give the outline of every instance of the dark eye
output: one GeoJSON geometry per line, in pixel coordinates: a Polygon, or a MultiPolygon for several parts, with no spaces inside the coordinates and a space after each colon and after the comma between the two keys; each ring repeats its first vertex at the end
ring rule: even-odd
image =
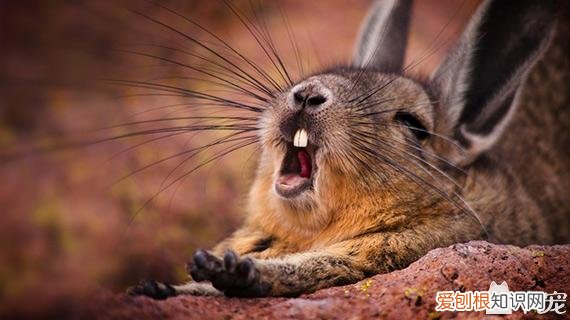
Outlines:
{"type": "Polygon", "coordinates": [[[423,140],[425,139],[430,135],[426,128],[417,117],[410,113],[406,112],[397,112],[394,119],[399,122],[400,122],[410,130],[415,136],[419,140],[423,140]]]}

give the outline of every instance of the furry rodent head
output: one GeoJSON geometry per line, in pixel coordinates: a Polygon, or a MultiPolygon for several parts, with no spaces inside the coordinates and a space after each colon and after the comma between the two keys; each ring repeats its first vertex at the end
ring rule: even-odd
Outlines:
{"type": "Polygon", "coordinates": [[[553,31],[555,5],[528,1],[487,1],[482,4],[454,48],[428,81],[419,81],[408,74],[409,66],[403,66],[412,1],[389,0],[376,2],[364,23],[351,65],[317,73],[276,94],[263,113],[259,124],[262,152],[258,175],[251,193],[251,205],[254,211],[268,212],[301,229],[318,230],[335,220],[338,214],[348,209],[356,214],[383,216],[384,224],[411,216],[430,214],[435,210],[457,213],[465,212],[474,214],[463,199],[462,181],[469,179],[469,166],[494,145],[504,130],[516,105],[527,74],[546,47],[553,31]]]}

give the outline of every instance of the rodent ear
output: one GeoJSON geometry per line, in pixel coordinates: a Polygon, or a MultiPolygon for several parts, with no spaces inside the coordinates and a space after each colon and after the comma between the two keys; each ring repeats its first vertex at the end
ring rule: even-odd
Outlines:
{"type": "Polygon", "coordinates": [[[435,118],[435,131],[454,138],[466,151],[458,153],[457,148],[448,147],[456,151],[443,152],[451,161],[464,165],[468,164],[493,145],[502,134],[515,108],[527,75],[548,45],[555,28],[556,1],[510,0],[488,0],[480,5],[455,47],[432,76],[430,83],[439,103],[435,118]]]}
{"type": "Polygon", "coordinates": [[[400,72],[404,61],[411,10],[413,0],[377,0],[373,5],[364,22],[361,27],[358,40],[353,57],[353,64],[360,67],[374,67],[386,72],[400,72]]]}

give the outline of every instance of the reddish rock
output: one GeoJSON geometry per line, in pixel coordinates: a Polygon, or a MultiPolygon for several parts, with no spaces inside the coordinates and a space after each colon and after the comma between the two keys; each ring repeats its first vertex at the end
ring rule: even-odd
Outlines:
{"type": "MultiPolygon", "coordinates": [[[[405,269],[373,277],[352,285],[327,289],[295,298],[275,298],[245,299],[183,296],[157,302],[144,297],[133,298],[121,295],[103,294],[91,300],[88,306],[76,316],[82,318],[111,319],[235,319],[352,319],[385,318],[398,319],[422,319],[479,318],[485,313],[451,312],[440,313],[434,312],[436,291],[451,290],[472,291],[476,290],[487,291],[492,280],[498,283],[506,281],[512,291],[530,290],[551,292],[555,291],[570,293],[570,245],[517,247],[505,245],[495,245],[480,240],[434,250],[405,269]]],[[[535,314],[516,313],[506,317],[510,319],[535,318],[535,314]]],[[[549,315],[553,318],[558,318],[553,314],[549,315]]]]}

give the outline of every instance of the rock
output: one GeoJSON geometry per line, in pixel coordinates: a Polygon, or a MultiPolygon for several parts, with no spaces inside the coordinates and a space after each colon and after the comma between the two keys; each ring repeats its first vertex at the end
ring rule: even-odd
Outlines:
{"type": "MultiPolygon", "coordinates": [[[[480,240],[433,250],[405,269],[375,276],[352,285],[326,289],[296,298],[271,298],[249,299],[181,296],[161,301],[156,301],[143,297],[131,297],[107,293],[90,298],[89,304],[74,314],[77,318],[116,319],[242,319],[366,319],[375,317],[397,319],[432,319],[469,318],[481,316],[485,313],[454,312],[435,313],[435,296],[437,291],[449,290],[470,291],[478,290],[487,291],[492,280],[498,283],[506,281],[513,292],[530,290],[551,292],[555,291],[570,293],[570,245],[516,247],[508,245],[495,245],[480,240]]],[[[518,312],[506,317],[510,319],[525,318],[524,313],[518,312]]],[[[526,318],[535,316],[529,313],[526,318]]]]}

